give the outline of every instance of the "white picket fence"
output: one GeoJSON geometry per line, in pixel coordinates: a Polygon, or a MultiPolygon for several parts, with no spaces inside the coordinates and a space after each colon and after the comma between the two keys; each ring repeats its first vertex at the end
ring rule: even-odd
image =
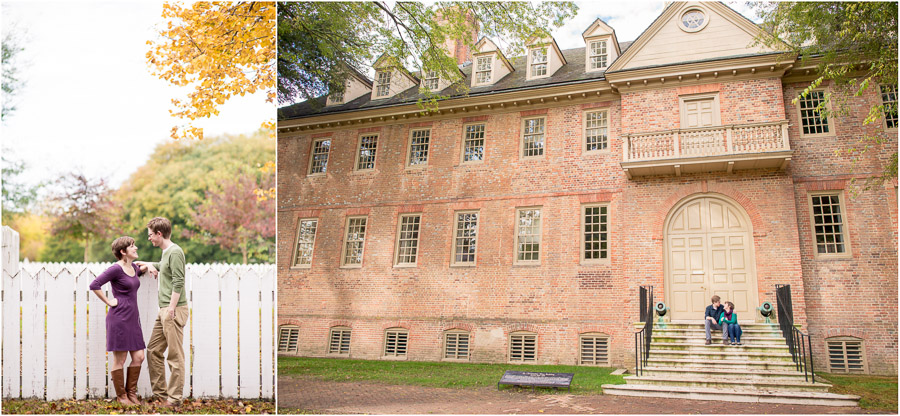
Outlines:
{"type": "MultiPolygon", "coordinates": [[[[18,264],[18,232],[3,226],[2,337],[2,394],[4,398],[36,398],[50,400],[114,397],[115,393],[108,375],[108,366],[112,366],[112,354],[106,352],[106,306],[87,288],[97,275],[111,265],[89,264],[22,264],[18,264]]],[[[253,266],[193,265],[186,266],[186,290],[191,313],[184,330],[184,344],[186,371],[184,397],[207,398],[253,398],[274,399],[275,367],[274,335],[275,331],[275,265],[253,266]]],[[[144,276],[137,295],[144,340],[148,342],[158,310],[157,282],[153,277],[144,276]]],[[[146,358],[138,383],[138,394],[148,397],[151,393],[146,358]]],[[[112,296],[107,283],[102,288],[107,296],[112,296]]]]}

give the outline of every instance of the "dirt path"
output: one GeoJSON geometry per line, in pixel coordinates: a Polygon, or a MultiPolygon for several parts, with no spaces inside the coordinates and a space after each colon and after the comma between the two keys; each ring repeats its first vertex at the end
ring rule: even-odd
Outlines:
{"type": "Polygon", "coordinates": [[[491,388],[461,390],[415,386],[388,385],[360,382],[330,382],[298,377],[278,377],[278,410],[280,414],[302,412],[350,414],[588,414],[822,414],[869,413],[859,408],[770,404],[740,403],[599,395],[548,394],[546,390],[532,394],[529,389],[506,388],[501,391],[491,388]]]}

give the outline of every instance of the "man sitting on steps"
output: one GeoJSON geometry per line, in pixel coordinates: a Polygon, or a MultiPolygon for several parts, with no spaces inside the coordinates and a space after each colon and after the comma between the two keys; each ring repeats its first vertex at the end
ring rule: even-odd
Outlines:
{"type": "Polygon", "coordinates": [[[719,326],[719,318],[724,312],[724,308],[721,304],[719,295],[714,295],[711,299],[711,305],[707,306],[705,313],[705,322],[704,320],[705,327],[706,345],[710,345],[712,340],[711,333],[711,329],[720,330],[722,331],[723,344],[728,346],[727,330],[728,324],[724,323],[719,326]]]}

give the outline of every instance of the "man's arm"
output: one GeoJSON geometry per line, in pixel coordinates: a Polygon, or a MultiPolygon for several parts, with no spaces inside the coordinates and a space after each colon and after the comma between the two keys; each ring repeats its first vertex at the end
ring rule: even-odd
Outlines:
{"type": "Polygon", "coordinates": [[[185,271],[185,261],[183,253],[173,253],[169,258],[169,265],[172,272],[172,291],[170,299],[170,303],[167,309],[167,313],[171,319],[175,317],[175,308],[176,308],[180,299],[180,292],[184,289],[185,271]]]}

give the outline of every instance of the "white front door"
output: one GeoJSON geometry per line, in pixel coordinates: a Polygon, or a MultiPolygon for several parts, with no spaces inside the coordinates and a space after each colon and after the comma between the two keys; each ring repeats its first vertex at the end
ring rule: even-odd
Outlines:
{"type": "Polygon", "coordinates": [[[666,298],[672,313],[672,319],[701,320],[712,295],[719,295],[723,301],[733,302],[741,320],[753,319],[758,298],[753,259],[752,235],[749,222],[743,209],[723,199],[712,197],[698,197],[676,207],[666,223],[666,268],[666,298]]]}

